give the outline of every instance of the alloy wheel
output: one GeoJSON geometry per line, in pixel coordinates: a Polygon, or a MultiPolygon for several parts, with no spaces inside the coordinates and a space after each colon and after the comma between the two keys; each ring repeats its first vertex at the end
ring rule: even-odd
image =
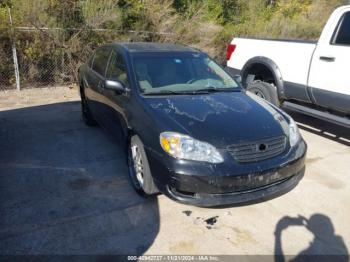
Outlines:
{"type": "Polygon", "coordinates": [[[134,173],[136,177],[137,181],[141,187],[143,186],[144,182],[144,170],[142,160],[142,156],[140,151],[137,145],[132,145],[131,148],[132,157],[133,163],[134,173]]]}

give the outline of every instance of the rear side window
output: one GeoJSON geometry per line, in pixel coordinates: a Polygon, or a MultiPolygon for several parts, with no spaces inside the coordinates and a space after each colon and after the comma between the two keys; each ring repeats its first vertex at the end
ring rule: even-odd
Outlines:
{"type": "Polygon", "coordinates": [[[105,74],[106,67],[108,60],[110,52],[111,51],[107,48],[101,48],[96,51],[93,62],[92,69],[101,75],[104,76],[105,74]]]}
{"type": "Polygon", "coordinates": [[[336,37],[334,43],[334,44],[343,45],[350,45],[350,12],[346,12],[348,13],[345,13],[341,20],[337,29],[336,37]]]}

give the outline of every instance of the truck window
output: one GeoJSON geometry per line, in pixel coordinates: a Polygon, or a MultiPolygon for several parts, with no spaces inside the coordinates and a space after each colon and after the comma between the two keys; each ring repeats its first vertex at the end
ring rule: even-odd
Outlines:
{"type": "Polygon", "coordinates": [[[334,43],[334,44],[339,45],[350,45],[350,12],[348,12],[344,14],[339,25],[337,29],[337,32],[335,36],[336,37],[334,43]]]}

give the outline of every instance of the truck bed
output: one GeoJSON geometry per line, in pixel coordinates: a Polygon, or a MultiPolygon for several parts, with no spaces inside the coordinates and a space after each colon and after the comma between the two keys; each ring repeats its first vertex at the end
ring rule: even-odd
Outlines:
{"type": "Polygon", "coordinates": [[[310,40],[294,39],[290,39],[284,38],[286,39],[280,38],[273,38],[255,37],[238,37],[241,39],[262,40],[270,41],[285,42],[293,42],[297,43],[312,44],[317,44],[317,40],[310,40]]]}
{"type": "Polygon", "coordinates": [[[226,62],[228,67],[238,70],[242,70],[243,66],[247,63],[250,58],[255,57],[266,57],[274,61],[278,66],[280,71],[284,72],[283,77],[283,81],[291,82],[302,85],[307,85],[308,71],[312,56],[316,46],[316,41],[307,41],[283,39],[272,39],[250,38],[234,38],[230,44],[236,45],[236,49],[229,60],[226,62]]]}

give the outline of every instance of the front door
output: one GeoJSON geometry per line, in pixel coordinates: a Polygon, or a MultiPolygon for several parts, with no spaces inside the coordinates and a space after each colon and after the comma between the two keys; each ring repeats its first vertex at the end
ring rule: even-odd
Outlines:
{"type": "Polygon", "coordinates": [[[347,113],[350,113],[350,50],[350,11],[344,14],[340,19],[332,38],[329,43],[321,43],[316,49],[313,58],[310,71],[309,84],[311,91],[316,103],[319,105],[329,108],[347,113]]]}
{"type": "Polygon", "coordinates": [[[108,128],[112,131],[114,136],[123,144],[126,142],[127,132],[127,113],[125,109],[126,105],[129,101],[130,92],[128,76],[125,60],[121,52],[119,52],[116,50],[112,50],[106,72],[106,79],[111,80],[115,80],[121,82],[125,86],[127,91],[123,93],[119,94],[112,90],[103,89],[103,93],[106,99],[106,104],[108,105],[108,109],[105,113],[105,115],[108,120],[108,128]]]}

